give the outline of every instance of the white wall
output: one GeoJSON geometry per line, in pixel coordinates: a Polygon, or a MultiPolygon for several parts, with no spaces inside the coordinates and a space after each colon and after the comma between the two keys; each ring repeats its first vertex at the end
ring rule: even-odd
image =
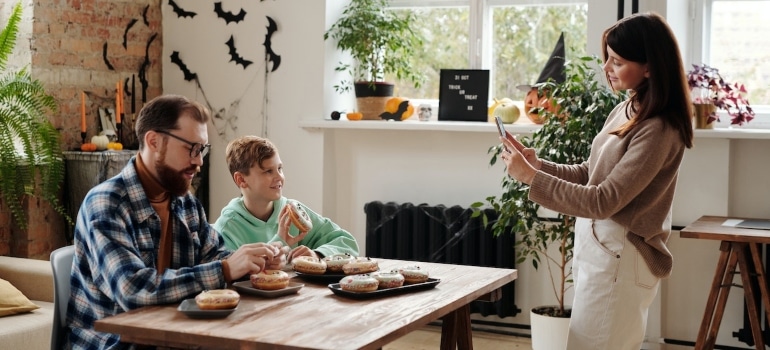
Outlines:
{"type": "Polygon", "coordinates": [[[206,103],[206,98],[214,111],[226,108],[226,114],[238,116],[233,125],[225,125],[225,121],[217,118],[209,128],[210,142],[212,146],[210,179],[210,219],[213,223],[218,217],[220,209],[232,198],[239,194],[230,177],[224,158],[224,150],[228,142],[237,136],[252,134],[263,136],[263,112],[267,119],[267,135],[279,148],[287,176],[284,195],[297,198],[313,208],[322,209],[323,173],[323,135],[299,129],[297,122],[304,118],[319,118],[324,109],[325,93],[325,43],[322,36],[326,26],[326,2],[314,0],[284,2],[264,1],[224,1],[224,9],[236,13],[243,7],[247,13],[244,22],[227,24],[216,16],[211,2],[191,1],[181,3],[186,10],[199,13],[195,18],[178,18],[167,3],[162,3],[163,19],[163,92],[182,94],[206,103]],[[268,22],[265,16],[271,16],[279,28],[272,36],[272,50],[281,56],[281,64],[275,72],[265,74],[265,39],[268,22]],[[197,72],[202,89],[198,88],[194,82],[185,81],[179,68],[169,61],[172,51],[179,51],[181,58],[193,72],[197,72]],[[235,45],[240,55],[255,62],[245,69],[231,61],[225,42],[234,35],[235,45]],[[230,105],[238,99],[241,103],[237,109],[230,105]],[[267,88],[267,106],[262,102],[267,88]],[[225,131],[219,136],[217,130],[225,131]]]}
{"type": "MultiPolygon", "coordinates": [[[[211,157],[211,222],[217,218],[219,209],[238,194],[224,165],[224,146],[234,135],[262,134],[262,116],[265,87],[268,91],[268,135],[279,147],[287,176],[285,195],[299,199],[349,230],[365,246],[365,221],[363,205],[373,200],[465,206],[500,192],[501,167],[488,167],[487,148],[498,142],[490,126],[490,132],[411,130],[354,130],[303,128],[298,125],[301,121],[325,119],[331,110],[352,106],[352,98],[338,95],[331,89],[336,80],[332,69],[339,60],[332,44],[323,42],[323,33],[341,11],[343,1],[296,0],[288,1],[265,1],[231,0],[223,3],[232,12],[243,6],[248,13],[245,22],[227,24],[215,17],[210,2],[185,1],[183,6],[200,14],[194,18],[177,18],[166,3],[162,3],[164,22],[163,80],[165,93],[180,93],[203,101],[204,96],[194,83],[184,81],[178,68],[168,58],[172,51],[178,51],[191,70],[197,72],[206,95],[214,109],[229,108],[233,101],[242,97],[235,130],[228,130],[224,137],[217,135],[218,120],[210,127],[211,157]],[[266,14],[275,19],[279,28],[273,37],[273,50],[282,56],[282,65],[265,80],[263,63],[266,14]],[[246,70],[230,63],[224,42],[233,34],[240,53],[256,62],[246,70]]],[[[695,148],[686,153],[675,201],[675,225],[685,225],[704,214],[770,217],[770,191],[765,174],[770,173],[770,140],[734,140],[698,137],[695,148]]],[[[675,233],[669,244],[676,260],[672,277],[663,283],[657,310],[659,320],[652,335],[688,341],[695,340],[718,253],[718,243],[679,238],[675,233]]],[[[527,309],[553,300],[546,278],[527,264],[520,266],[516,304],[526,312],[506,322],[529,324],[527,309]]],[[[733,340],[730,333],[742,327],[741,290],[733,290],[717,343],[732,346],[744,345],[733,340]]],[[[604,27],[613,22],[617,12],[603,1],[591,0],[590,4],[604,5],[609,18],[592,19],[589,34],[597,39],[604,27]]],[[[659,6],[660,2],[643,2],[642,9],[659,6]]]]}

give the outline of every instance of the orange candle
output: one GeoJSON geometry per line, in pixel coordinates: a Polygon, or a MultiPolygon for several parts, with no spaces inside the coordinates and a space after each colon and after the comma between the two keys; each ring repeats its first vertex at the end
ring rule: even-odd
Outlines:
{"type": "Polygon", "coordinates": [[[122,106],[121,105],[121,91],[120,80],[116,85],[116,106],[115,110],[116,116],[116,123],[121,123],[121,110],[122,106]]]}
{"type": "Polygon", "coordinates": [[[84,91],[81,91],[81,132],[86,132],[86,121],[85,102],[85,95],[84,91]]]}

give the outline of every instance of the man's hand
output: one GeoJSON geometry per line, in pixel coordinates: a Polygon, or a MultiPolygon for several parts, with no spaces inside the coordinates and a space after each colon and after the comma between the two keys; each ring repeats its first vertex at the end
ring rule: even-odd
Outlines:
{"type": "Polygon", "coordinates": [[[260,243],[244,244],[226,259],[230,270],[230,276],[234,279],[238,279],[247,274],[258,273],[264,270],[268,266],[268,262],[273,261],[275,258],[285,254],[281,253],[281,249],[272,244],[260,243]]]}
{"type": "Polygon", "coordinates": [[[287,263],[287,256],[291,248],[287,246],[285,246],[280,242],[272,242],[271,244],[279,249],[279,254],[272,259],[267,261],[267,265],[265,267],[266,270],[282,270],[287,263]]]}

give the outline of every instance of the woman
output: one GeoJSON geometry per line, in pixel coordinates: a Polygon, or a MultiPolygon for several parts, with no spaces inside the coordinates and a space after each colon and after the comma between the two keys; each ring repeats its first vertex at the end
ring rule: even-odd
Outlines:
{"type": "Polygon", "coordinates": [[[648,309],[658,290],[659,280],[670,275],[673,262],[672,256],[666,245],[670,234],[671,210],[679,168],[685,149],[692,147],[691,107],[683,65],[675,37],[663,18],[651,12],[624,18],[605,30],[602,37],[603,67],[609,83],[615,91],[629,90],[629,98],[617,106],[609,115],[602,130],[594,139],[588,162],[572,165],[558,164],[537,158],[535,150],[524,146],[508,132],[502,140],[507,149],[501,155],[510,177],[530,185],[529,198],[546,208],[577,217],[573,269],[575,280],[575,292],[567,349],[640,349],[644,338],[648,309]]]}

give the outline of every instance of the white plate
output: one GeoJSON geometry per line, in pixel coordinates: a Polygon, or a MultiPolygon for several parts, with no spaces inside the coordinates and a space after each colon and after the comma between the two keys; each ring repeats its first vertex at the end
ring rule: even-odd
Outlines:
{"type": "Polygon", "coordinates": [[[250,281],[240,281],[232,284],[237,291],[242,293],[247,294],[271,298],[297,293],[305,285],[301,283],[290,282],[288,286],[285,288],[277,290],[263,290],[257,289],[252,286],[250,281]]]}
{"type": "Polygon", "coordinates": [[[178,310],[186,315],[191,318],[222,318],[227,316],[236,310],[237,310],[237,305],[235,308],[227,309],[203,310],[198,307],[194,299],[186,299],[178,306],[178,310]]]}

